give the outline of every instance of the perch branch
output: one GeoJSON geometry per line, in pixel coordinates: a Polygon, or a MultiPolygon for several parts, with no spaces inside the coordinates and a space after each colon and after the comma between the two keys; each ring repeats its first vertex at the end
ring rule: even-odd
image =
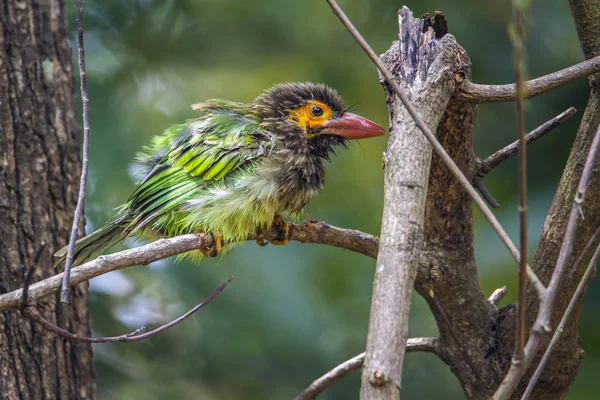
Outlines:
{"type": "MultiPolygon", "coordinates": [[[[155,261],[186,252],[195,250],[212,248],[213,242],[213,237],[194,234],[189,234],[167,239],[162,239],[146,245],[97,258],[73,269],[69,283],[71,287],[97,276],[116,270],[136,265],[146,265],[155,261]]],[[[354,251],[375,258],[377,254],[379,241],[376,237],[357,231],[334,227],[322,222],[312,222],[301,224],[290,224],[290,239],[304,243],[312,243],[325,244],[354,251]]],[[[54,293],[60,289],[64,272],[38,282],[29,287],[28,303],[54,293]]],[[[23,290],[19,289],[8,293],[0,295],[0,311],[19,308],[23,290]]],[[[268,239],[279,239],[280,232],[276,228],[258,234],[248,240],[268,239]]]]}
{"type": "MultiPolygon", "coordinates": [[[[418,114],[392,75],[383,64],[380,59],[353,25],[335,0],[327,0],[333,11],[373,62],[399,98],[419,128],[431,144],[434,150],[448,168],[459,181],[465,190],[477,205],[516,261],[519,262],[520,258],[519,251],[485,202],[473,187],[471,183],[441,145],[433,133],[418,114]]],[[[545,293],[545,287],[528,264],[527,269],[528,276],[534,286],[540,297],[545,293]]]]}
{"type": "MultiPolygon", "coordinates": [[[[69,332],[45,319],[40,313],[36,307],[31,305],[26,305],[21,310],[21,314],[32,321],[39,323],[46,329],[66,339],[89,343],[127,342],[132,342],[146,339],[164,331],[178,324],[189,317],[212,301],[233,279],[231,276],[227,281],[222,284],[208,297],[202,302],[178,318],[153,330],[144,333],[140,333],[146,329],[143,327],[131,333],[112,337],[100,337],[96,338],[80,336],[69,332]]],[[[25,285],[24,293],[28,287],[25,285]]]]}
{"type": "MultiPolygon", "coordinates": [[[[583,293],[584,290],[600,256],[600,246],[598,246],[594,254],[587,267],[585,272],[580,281],[558,326],[555,331],[553,336],[534,374],[529,382],[521,400],[527,400],[531,394],[549,358],[554,346],[561,336],[563,332],[568,318],[574,309],[579,298],[583,293]]],[[[594,243],[596,234],[588,243],[589,244],[594,243]]],[[[585,253],[585,248],[580,258],[581,259],[585,253]]],[[[600,232],[600,227],[596,232],[596,233],[600,232]]]]}
{"type": "MultiPolygon", "coordinates": [[[[556,88],[569,84],[577,79],[587,77],[595,73],[600,72],[600,55],[559,71],[526,82],[528,90],[526,97],[528,99],[548,92],[556,88]]],[[[516,99],[516,89],[515,84],[497,85],[486,85],[473,83],[465,79],[459,88],[459,92],[462,99],[466,101],[478,103],[501,102],[512,101],[516,99]]]]}
{"type": "Polygon", "coordinates": [[[82,215],[85,200],[89,159],[89,138],[90,134],[89,113],[89,100],[87,90],[87,80],[83,32],[83,7],[82,0],[76,0],[77,14],[77,37],[78,57],[80,80],[80,85],[83,108],[83,131],[84,135],[83,139],[82,170],[80,180],[80,185],[77,203],[69,241],[61,293],[61,303],[69,304],[69,282],[75,244],[78,234],[78,230],[82,215]]]}
{"type": "MultiPolygon", "coordinates": [[[[365,353],[361,353],[337,366],[325,374],[314,381],[303,391],[299,395],[295,397],[295,400],[308,400],[316,398],[319,394],[323,392],[332,385],[349,374],[361,368],[364,362],[365,353]]],[[[439,354],[439,345],[438,338],[420,337],[418,338],[408,338],[406,345],[406,352],[412,352],[421,351],[439,354]]]]}
{"type": "Polygon", "coordinates": [[[525,356],[521,363],[513,363],[504,379],[493,396],[493,400],[501,400],[510,398],[516,387],[542,345],[543,339],[551,332],[550,319],[559,292],[560,284],[571,256],[576,230],[582,215],[582,207],[600,147],[600,126],[599,126],[592,142],[575,196],[557,262],[547,289],[546,295],[540,305],[538,314],[525,348],[525,356]]]}

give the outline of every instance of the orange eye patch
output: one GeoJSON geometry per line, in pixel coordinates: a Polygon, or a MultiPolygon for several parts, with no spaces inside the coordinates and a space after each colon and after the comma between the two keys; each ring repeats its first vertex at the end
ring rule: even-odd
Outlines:
{"type": "Polygon", "coordinates": [[[310,101],[310,102],[290,112],[288,119],[304,129],[309,128],[317,128],[330,119],[332,114],[331,108],[325,104],[319,101],[310,101]]]}

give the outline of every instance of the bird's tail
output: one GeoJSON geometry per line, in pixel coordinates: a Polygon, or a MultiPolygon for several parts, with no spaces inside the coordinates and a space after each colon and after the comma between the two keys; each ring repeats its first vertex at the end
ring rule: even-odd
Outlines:
{"type": "MultiPolygon", "coordinates": [[[[126,230],[129,224],[128,216],[125,215],[110,222],[96,231],[76,241],[73,256],[73,267],[81,264],[96,257],[109,248],[122,241],[127,237],[126,230]]],[[[66,259],[68,246],[65,246],[54,254],[55,259],[55,267],[61,264],[66,259]]]]}

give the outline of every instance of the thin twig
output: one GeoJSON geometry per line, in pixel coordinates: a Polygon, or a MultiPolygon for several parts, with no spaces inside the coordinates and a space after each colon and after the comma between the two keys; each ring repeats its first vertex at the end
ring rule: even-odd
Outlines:
{"type": "Polygon", "coordinates": [[[478,371],[470,357],[464,348],[455,331],[449,318],[442,305],[435,295],[434,291],[429,289],[429,294],[439,312],[442,316],[447,327],[450,332],[453,339],[463,358],[479,381],[481,377],[478,371]]]}
{"type": "MultiPolygon", "coordinates": [[[[335,13],[358,43],[363,49],[379,70],[401,101],[414,120],[416,124],[426,137],[439,157],[458,180],[469,195],[472,198],[517,262],[520,260],[520,253],[492,212],[485,202],[473,187],[468,179],[448,154],[425,123],[420,117],[392,75],[383,64],[382,62],[345,14],[335,0],[327,0],[327,2],[335,13]]],[[[543,296],[545,289],[544,285],[528,265],[527,270],[529,278],[537,291],[539,296],[543,296]]]]}
{"type": "MultiPolygon", "coordinates": [[[[99,257],[73,269],[69,283],[71,287],[97,276],[116,270],[138,265],[146,265],[155,261],[186,252],[203,249],[210,249],[213,245],[213,240],[210,235],[203,237],[196,234],[189,234],[167,239],[162,239],[143,246],[99,257]]],[[[313,221],[301,224],[290,224],[289,239],[303,243],[312,243],[329,245],[363,254],[373,258],[377,257],[379,242],[378,238],[360,231],[338,228],[322,222],[313,221]]],[[[60,289],[64,273],[60,273],[31,285],[29,289],[29,297],[36,300],[56,292],[60,289]]],[[[0,295],[0,311],[19,308],[22,296],[22,289],[0,295]]],[[[269,230],[257,234],[247,240],[256,240],[263,239],[270,240],[279,238],[281,234],[279,228],[273,227],[269,230]]]]}
{"type": "Polygon", "coordinates": [[[575,196],[556,265],[544,299],[540,304],[540,309],[525,348],[525,357],[521,363],[513,363],[504,379],[493,396],[493,400],[501,400],[508,399],[514,392],[519,382],[539,350],[545,337],[551,332],[550,321],[561,283],[572,252],[575,235],[582,213],[581,209],[598,154],[600,150],[600,125],[593,140],[586,160],[575,196]]]}
{"type": "MultiPolygon", "coordinates": [[[[519,140],[518,140],[497,151],[480,162],[479,168],[475,176],[485,176],[518,151],[519,140]]],[[[576,109],[573,107],[572,107],[548,121],[537,127],[526,135],[526,142],[529,144],[541,137],[569,119],[576,113],[576,109]]]]}
{"type": "MultiPolygon", "coordinates": [[[[569,84],[577,79],[589,76],[600,71],[600,56],[598,56],[559,71],[526,82],[528,88],[527,97],[528,99],[548,92],[556,88],[569,84]]],[[[464,100],[477,103],[500,102],[513,101],[517,98],[515,84],[499,85],[486,85],[473,83],[465,79],[459,88],[460,97],[464,100]]]]}
{"type": "Polygon", "coordinates": [[[517,312],[515,335],[515,347],[513,355],[513,362],[521,362],[524,356],[525,334],[526,302],[527,270],[527,174],[526,160],[527,148],[524,112],[524,101],[527,92],[527,88],[524,82],[524,59],[523,26],[522,19],[525,9],[525,5],[513,1],[514,15],[514,31],[512,35],[513,49],[513,60],[515,72],[516,91],[517,129],[519,140],[519,149],[518,153],[519,163],[518,173],[519,191],[520,250],[521,256],[519,264],[519,278],[517,312]]]}
{"type": "MultiPolygon", "coordinates": [[[[500,205],[484,185],[483,178],[494,169],[517,152],[519,145],[519,140],[516,141],[497,151],[482,161],[478,159],[477,161],[479,165],[478,169],[473,176],[472,181],[473,186],[478,190],[489,205],[494,208],[498,208],[500,205]]],[[[526,135],[526,142],[528,145],[537,139],[549,132],[574,115],[576,111],[575,107],[570,107],[569,109],[541,125],[526,135]]]]}
{"type": "Polygon", "coordinates": [[[83,106],[83,131],[84,135],[83,139],[82,170],[80,180],[80,185],[77,203],[69,241],[61,293],[61,302],[69,304],[69,281],[71,268],[73,261],[73,256],[75,245],[77,239],[79,226],[82,216],[86,192],[89,157],[89,138],[90,134],[89,113],[87,86],[87,80],[83,32],[83,7],[82,0],[76,0],[77,14],[77,39],[81,94],[83,106]]]}
{"type": "Polygon", "coordinates": [[[508,287],[504,286],[502,287],[497,289],[492,293],[488,299],[488,302],[494,306],[495,307],[497,307],[501,300],[503,299],[507,292],[507,288],[508,287]]]}
{"type": "Polygon", "coordinates": [[[227,281],[222,284],[208,297],[202,302],[178,318],[151,331],[139,334],[146,328],[142,328],[130,333],[113,337],[101,337],[95,338],[80,336],[69,332],[61,328],[45,319],[34,306],[27,306],[20,312],[23,316],[42,325],[46,329],[62,337],[72,340],[89,343],[127,342],[131,342],[143,340],[162,332],[178,324],[209,303],[235,278],[232,276],[227,281]]]}
{"type": "Polygon", "coordinates": [[[485,185],[482,176],[475,174],[472,179],[472,183],[474,187],[478,190],[486,202],[493,208],[498,208],[501,206],[498,202],[489,191],[485,185]]]}
{"type": "Polygon", "coordinates": [[[573,295],[551,340],[534,374],[529,382],[521,400],[527,400],[531,394],[549,358],[554,346],[560,338],[564,330],[568,318],[575,307],[587,284],[600,256],[600,246],[598,246],[579,283],[574,294],[573,295]]]}
{"type": "Polygon", "coordinates": [[[570,281],[572,279],[574,274],[579,267],[588,251],[591,249],[596,241],[600,236],[600,224],[584,248],[576,261],[573,265],[567,276],[563,281],[559,289],[557,294],[557,298],[561,298],[560,297],[566,286],[570,281]]]}
{"type": "Polygon", "coordinates": [[[580,220],[583,217],[582,208],[587,190],[600,149],[600,126],[599,126],[591,145],[589,153],[585,164],[577,191],[574,198],[570,216],[565,234],[555,269],[548,287],[548,299],[547,304],[542,305],[539,319],[536,323],[537,328],[548,327],[550,323],[551,316],[557,296],[560,283],[564,276],[565,270],[571,257],[576,231],[580,220]]]}
{"type": "MultiPolygon", "coordinates": [[[[361,368],[364,362],[365,353],[362,353],[342,363],[314,381],[304,390],[299,395],[295,397],[295,400],[308,400],[313,399],[332,385],[352,372],[361,368]]],[[[436,353],[440,350],[438,348],[439,344],[437,338],[421,337],[416,338],[408,338],[406,345],[406,352],[414,352],[418,351],[436,353]]]]}

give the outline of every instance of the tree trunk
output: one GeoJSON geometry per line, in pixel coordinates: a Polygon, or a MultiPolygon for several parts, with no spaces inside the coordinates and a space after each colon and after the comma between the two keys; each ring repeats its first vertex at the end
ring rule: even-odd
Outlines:
{"type": "MultiPolygon", "coordinates": [[[[32,282],[54,275],[52,253],[66,244],[76,202],[80,169],[80,134],[75,120],[71,63],[71,51],[68,44],[64,1],[48,0],[30,1],[0,0],[0,185],[0,206],[2,218],[0,225],[0,294],[22,287],[25,271],[32,265],[34,255],[45,244],[39,263],[35,267],[32,282]]],[[[91,345],[66,341],[21,317],[17,311],[0,313],[0,398],[5,399],[91,399],[96,397],[91,345]]],[[[70,306],[60,307],[57,294],[39,302],[37,306],[46,319],[81,335],[90,335],[90,322],[87,306],[87,283],[73,289],[70,306]]]]}

